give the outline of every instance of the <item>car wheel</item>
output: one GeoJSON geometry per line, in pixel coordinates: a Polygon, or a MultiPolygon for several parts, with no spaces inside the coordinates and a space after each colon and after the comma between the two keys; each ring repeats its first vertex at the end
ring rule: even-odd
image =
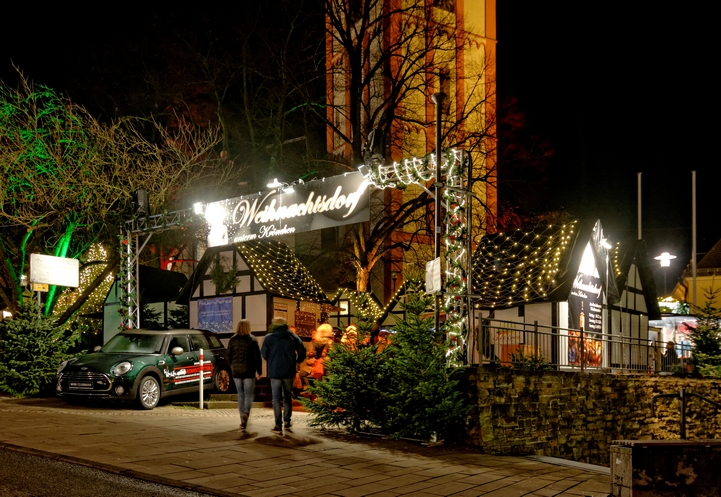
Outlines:
{"type": "Polygon", "coordinates": [[[145,376],[140,382],[137,393],[137,403],[139,408],[146,410],[150,410],[157,406],[160,399],[160,388],[157,380],[151,376],[145,376]]]}
{"type": "Polygon", "coordinates": [[[214,389],[221,394],[225,394],[230,392],[232,383],[233,383],[230,371],[224,367],[219,369],[215,377],[214,382],[214,389]]]}

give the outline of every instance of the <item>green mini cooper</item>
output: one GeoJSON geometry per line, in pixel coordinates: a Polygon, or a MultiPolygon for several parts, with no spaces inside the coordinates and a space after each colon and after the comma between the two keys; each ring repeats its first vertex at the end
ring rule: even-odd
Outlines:
{"type": "Polygon", "coordinates": [[[203,349],[203,389],[213,389],[221,393],[227,393],[231,390],[232,379],[229,366],[225,358],[225,349],[216,335],[207,331],[186,329],[164,330],[151,330],[135,329],[121,332],[113,337],[99,350],[62,363],[58,369],[56,380],[56,394],[65,400],[111,399],[136,402],[140,409],[154,409],[162,397],[199,391],[200,365],[199,352],[203,349]]]}

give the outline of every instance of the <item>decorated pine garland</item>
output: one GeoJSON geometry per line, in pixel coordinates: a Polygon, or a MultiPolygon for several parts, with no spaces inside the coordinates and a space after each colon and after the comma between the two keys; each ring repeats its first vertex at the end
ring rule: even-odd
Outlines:
{"type": "Polygon", "coordinates": [[[233,262],[232,267],[228,269],[227,266],[227,259],[221,256],[213,262],[209,275],[215,286],[216,292],[216,296],[227,292],[233,288],[238,284],[237,271],[237,264],[233,262]]]}

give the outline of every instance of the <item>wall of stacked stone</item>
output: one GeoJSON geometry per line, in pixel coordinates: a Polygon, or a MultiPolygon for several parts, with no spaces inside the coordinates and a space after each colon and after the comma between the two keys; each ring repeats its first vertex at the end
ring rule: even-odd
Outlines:
{"type": "MultiPolygon", "coordinates": [[[[549,371],[523,371],[503,369],[472,368],[467,370],[464,380],[473,405],[467,435],[467,443],[480,447],[485,452],[506,455],[543,455],[608,466],[610,446],[613,440],[680,439],[680,401],[676,399],[657,399],[655,413],[651,412],[651,399],[658,394],[678,394],[681,387],[688,393],[700,394],[721,404],[721,380],[676,378],[668,376],[609,374],[549,371]]],[[[687,439],[721,439],[721,411],[697,398],[687,400],[686,419],[687,439]]]]}

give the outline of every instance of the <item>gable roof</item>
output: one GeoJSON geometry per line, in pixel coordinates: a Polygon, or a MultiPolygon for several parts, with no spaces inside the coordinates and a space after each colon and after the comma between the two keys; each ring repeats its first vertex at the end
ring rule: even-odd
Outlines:
{"type": "MultiPolygon", "coordinates": [[[[407,295],[416,291],[424,286],[423,281],[404,279],[400,287],[386,305],[378,321],[383,326],[393,327],[400,320],[405,320],[408,315],[404,306],[407,295]]],[[[441,307],[440,312],[441,320],[445,321],[446,311],[441,307]]],[[[433,307],[426,310],[433,313],[433,307]]]]}
{"type": "Polygon", "coordinates": [[[719,240],[704,256],[697,264],[697,269],[717,269],[721,268],[721,240],[719,240]]]}
{"type": "Polygon", "coordinates": [[[649,319],[654,320],[661,319],[661,315],[651,261],[645,240],[636,240],[628,244],[626,250],[619,250],[620,243],[613,254],[616,284],[619,289],[625,287],[631,267],[635,266],[638,272],[642,285],[641,291],[645,299],[649,319]]]}
{"type": "Polygon", "coordinates": [[[188,280],[185,274],[142,265],[140,265],[139,272],[139,286],[141,297],[141,302],[146,303],[168,302],[177,299],[188,280]]]}
{"type": "Polygon", "coordinates": [[[288,246],[283,243],[273,240],[254,240],[246,242],[234,244],[265,289],[271,293],[281,296],[317,302],[329,303],[330,301],[320,286],[313,277],[288,246]]]}
{"type": "Polygon", "coordinates": [[[341,299],[348,299],[352,307],[349,312],[356,317],[360,317],[364,316],[374,321],[378,320],[383,316],[384,312],[379,300],[373,293],[365,292],[361,292],[347,288],[341,288],[332,299],[332,304],[336,306],[341,299]]]}
{"type": "Polygon", "coordinates": [[[484,236],[478,246],[472,257],[472,291],[476,302],[483,308],[502,308],[542,300],[552,300],[551,295],[557,292],[569,272],[575,277],[578,264],[576,264],[573,271],[569,271],[579,236],[578,222],[574,222],[561,226],[540,226],[530,230],[518,230],[508,233],[501,232],[484,236]]]}
{"type": "Polygon", "coordinates": [[[555,225],[538,226],[532,229],[486,235],[481,240],[472,258],[472,279],[474,302],[485,309],[514,307],[518,305],[544,301],[563,301],[567,300],[578,272],[586,248],[590,242],[592,252],[600,278],[608,292],[610,302],[617,302],[618,296],[614,276],[610,270],[604,272],[607,262],[600,249],[603,233],[599,220],[581,223],[574,221],[561,226],[555,225]]]}
{"type": "Polygon", "coordinates": [[[318,283],[290,249],[283,243],[273,240],[254,240],[230,245],[208,248],[196,268],[193,276],[183,289],[177,301],[178,304],[188,304],[190,297],[202,280],[198,275],[205,275],[218,253],[233,249],[237,251],[267,292],[278,296],[322,303],[330,302],[318,283]]]}

